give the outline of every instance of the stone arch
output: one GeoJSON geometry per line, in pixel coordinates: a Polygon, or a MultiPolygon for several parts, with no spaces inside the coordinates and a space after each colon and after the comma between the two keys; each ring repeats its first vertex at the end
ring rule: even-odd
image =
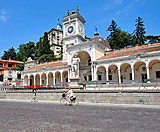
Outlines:
{"type": "Polygon", "coordinates": [[[36,84],[34,85],[40,85],[40,74],[36,74],[35,77],[35,82],[36,84]]]}
{"type": "Polygon", "coordinates": [[[24,78],[24,86],[30,85],[28,83],[28,75],[25,75],[24,78]]]}
{"type": "Polygon", "coordinates": [[[29,83],[30,86],[34,85],[34,75],[32,73],[30,76],[30,85],[29,83]]]}
{"type": "Polygon", "coordinates": [[[146,63],[142,61],[136,61],[138,62],[134,63],[134,68],[135,76],[135,80],[140,80],[147,79],[147,72],[146,67],[146,63]]]}
{"type": "Polygon", "coordinates": [[[92,60],[91,56],[92,58],[91,53],[89,50],[78,50],[80,51],[76,51],[71,54],[71,61],[73,57],[76,53],[84,52],[82,53],[86,52],[90,57],[92,60]]]}
{"type": "Polygon", "coordinates": [[[73,59],[73,57],[76,53],[77,54],[80,60],[78,68],[78,72],[77,73],[79,76],[81,81],[85,80],[84,79],[84,77],[87,81],[91,81],[92,80],[91,67],[91,60],[92,60],[89,52],[85,50],[83,51],[74,52],[74,53],[71,58],[71,63],[73,59]]]}
{"type": "Polygon", "coordinates": [[[111,80],[117,80],[117,82],[119,78],[118,77],[118,66],[116,64],[112,64],[108,66],[108,79],[111,80]]]}
{"type": "Polygon", "coordinates": [[[160,79],[160,60],[158,59],[154,59],[150,61],[149,64],[149,70],[150,78],[155,79],[160,79]]]}
{"type": "Polygon", "coordinates": [[[106,80],[106,70],[105,66],[98,66],[97,71],[97,79],[98,81],[102,80],[106,80]]]}
{"type": "Polygon", "coordinates": [[[123,80],[132,80],[132,72],[131,65],[128,63],[123,63],[120,65],[121,77],[121,82],[123,82],[123,80]]]}
{"type": "Polygon", "coordinates": [[[53,84],[53,74],[54,73],[50,72],[48,74],[48,85],[52,86],[53,84]]]}
{"type": "Polygon", "coordinates": [[[57,82],[61,82],[61,75],[60,71],[56,71],[55,74],[55,84],[57,82]]]}
{"type": "Polygon", "coordinates": [[[46,73],[42,73],[41,78],[42,85],[46,86],[46,80],[47,82],[46,78],[47,80],[46,73]]]}
{"type": "Polygon", "coordinates": [[[68,82],[68,71],[66,70],[65,71],[64,70],[62,74],[63,76],[63,82],[68,82]]]}

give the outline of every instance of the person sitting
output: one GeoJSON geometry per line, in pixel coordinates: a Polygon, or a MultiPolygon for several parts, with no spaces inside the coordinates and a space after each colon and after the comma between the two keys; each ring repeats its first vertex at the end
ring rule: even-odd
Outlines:
{"type": "Polygon", "coordinates": [[[71,101],[73,97],[73,92],[71,88],[72,87],[69,87],[69,91],[67,93],[69,100],[69,104],[71,104],[71,101]]]}

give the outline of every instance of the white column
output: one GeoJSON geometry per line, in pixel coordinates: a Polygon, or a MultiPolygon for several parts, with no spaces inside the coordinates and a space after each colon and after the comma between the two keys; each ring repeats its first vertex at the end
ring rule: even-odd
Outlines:
{"type": "Polygon", "coordinates": [[[48,75],[46,75],[46,85],[48,85],[48,75]]]}
{"type": "Polygon", "coordinates": [[[93,68],[94,68],[94,80],[97,80],[96,68],[95,64],[93,68]]]}
{"type": "Polygon", "coordinates": [[[95,47],[93,45],[92,50],[92,58],[93,56],[92,61],[94,61],[96,60],[95,53],[95,47]]]}
{"type": "Polygon", "coordinates": [[[30,86],[30,76],[28,79],[28,86],[30,86]]]}
{"type": "Polygon", "coordinates": [[[61,82],[63,82],[63,76],[61,72],[61,82]]]}
{"type": "Polygon", "coordinates": [[[94,80],[93,71],[93,66],[91,64],[91,70],[92,82],[94,80]]]}
{"type": "Polygon", "coordinates": [[[108,81],[108,70],[106,70],[106,81],[108,81]]]}
{"type": "Polygon", "coordinates": [[[134,80],[134,68],[132,68],[132,80],[134,80]]]}
{"type": "Polygon", "coordinates": [[[70,82],[70,69],[68,69],[68,82],[70,82]]]}
{"type": "Polygon", "coordinates": [[[36,76],[34,76],[34,85],[36,85],[36,76]]]}
{"type": "Polygon", "coordinates": [[[24,75],[23,82],[23,86],[25,86],[25,77],[24,75]]]}
{"type": "Polygon", "coordinates": [[[40,73],[40,85],[42,85],[42,78],[40,73]]]}
{"type": "Polygon", "coordinates": [[[118,67],[118,71],[119,83],[121,83],[121,76],[120,71],[120,67],[118,67]]]}
{"type": "Polygon", "coordinates": [[[85,81],[89,81],[89,78],[87,73],[87,80],[85,81]]]}
{"type": "Polygon", "coordinates": [[[147,72],[147,79],[150,79],[149,68],[149,66],[146,66],[147,72]]]}
{"type": "Polygon", "coordinates": [[[55,74],[53,74],[53,85],[55,85],[55,74]]]}

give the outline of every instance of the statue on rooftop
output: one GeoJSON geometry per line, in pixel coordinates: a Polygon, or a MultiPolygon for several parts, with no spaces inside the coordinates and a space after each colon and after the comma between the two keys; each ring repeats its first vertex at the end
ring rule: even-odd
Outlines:
{"type": "Polygon", "coordinates": [[[69,12],[70,13],[68,9],[67,11],[67,15],[69,16],[69,12]]]}
{"type": "Polygon", "coordinates": [[[77,11],[79,14],[79,6],[77,6],[77,11]]]}

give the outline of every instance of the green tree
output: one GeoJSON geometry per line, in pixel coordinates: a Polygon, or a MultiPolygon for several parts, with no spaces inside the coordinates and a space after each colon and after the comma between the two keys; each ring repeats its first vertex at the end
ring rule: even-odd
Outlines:
{"type": "Polygon", "coordinates": [[[47,32],[45,32],[43,38],[40,38],[38,42],[36,44],[36,49],[37,47],[35,55],[35,60],[39,59],[39,62],[48,62],[54,60],[55,60],[55,58],[53,50],[50,49],[50,44],[49,43],[48,36],[47,32]]]}
{"type": "Polygon", "coordinates": [[[160,42],[160,36],[156,36],[150,35],[145,37],[147,38],[145,39],[149,40],[150,43],[160,42]]]}
{"type": "Polygon", "coordinates": [[[131,34],[130,34],[127,32],[123,31],[119,28],[117,28],[117,25],[115,21],[113,19],[111,23],[111,24],[107,30],[105,31],[110,31],[110,34],[107,38],[108,42],[109,42],[112,49],[119,49],[129,45],[131,45],[131,34]]]}
{"type": "Polygon", "coordinates": [[[33,60],[35,56],[36,46],[35,48],[35,43],[30,41],[26,44],[23,44],[19,45],[19,49],[18,47],[19,52],[17,52],[17,60],[21,61],[25,61],[29,58],[27,57],[31,57],[33,60]]]}
{"type": "Polygon", "coordinates": [[[41,56],[43,55],[43,51],[42,51],[41,47],[43,47],[42,43],[41,39],[42,40],[41,36],[39,40],[36,44],[36,48],[35,59],[37,59],[41,56]]]}
{"type": "Polygon", "coordinates": [[[136,22],[135,27],[136,25],[136,28],[133,33],[132,41],[132,45],[135,46],[136,44],[139,45],[143,45],[144,44],[146,39],[145,36],[146,31],[145,30],[143,22],[141,17],[137,17],[139,18],[135,20],[137,21],[134,22],[136,22]]]}
{"type": "Polygon", "coordinates": [[[19,45],[19,49],[18,47],[19,52],[17,52],[17,60],[20,61],[26,61],[27,60],[26,51],[26,44],[23,44],[19,45]]]}
{"type": "Polygon", "coordinates": [[[20,65],[15,66],[17,67],[15,67],[10,68],[13,69],[23,71],[24,69],[24,64],[20,64],[20,65]]]}
{"type": "Polygon", "coordinates": [[[12,60],[17,60],[17,56],[15,48],[11,47],[13,48],[11,48],[7,51],[4,51],[4,53],[2,57],[0,58],[7,60],[9,60],[10,57],[12,60]]]}
{"type": "Polygon", "coordinates": [[[44,54],[50,54],[50,47],[49,43],[48,36],[47,32],[45,32],[43,38],[40,38],[40,39],[37,45],[38,49],[38,57],[42,56],[44,54]],[[42,39],[44,40],[41,40],[42,39]]]}

